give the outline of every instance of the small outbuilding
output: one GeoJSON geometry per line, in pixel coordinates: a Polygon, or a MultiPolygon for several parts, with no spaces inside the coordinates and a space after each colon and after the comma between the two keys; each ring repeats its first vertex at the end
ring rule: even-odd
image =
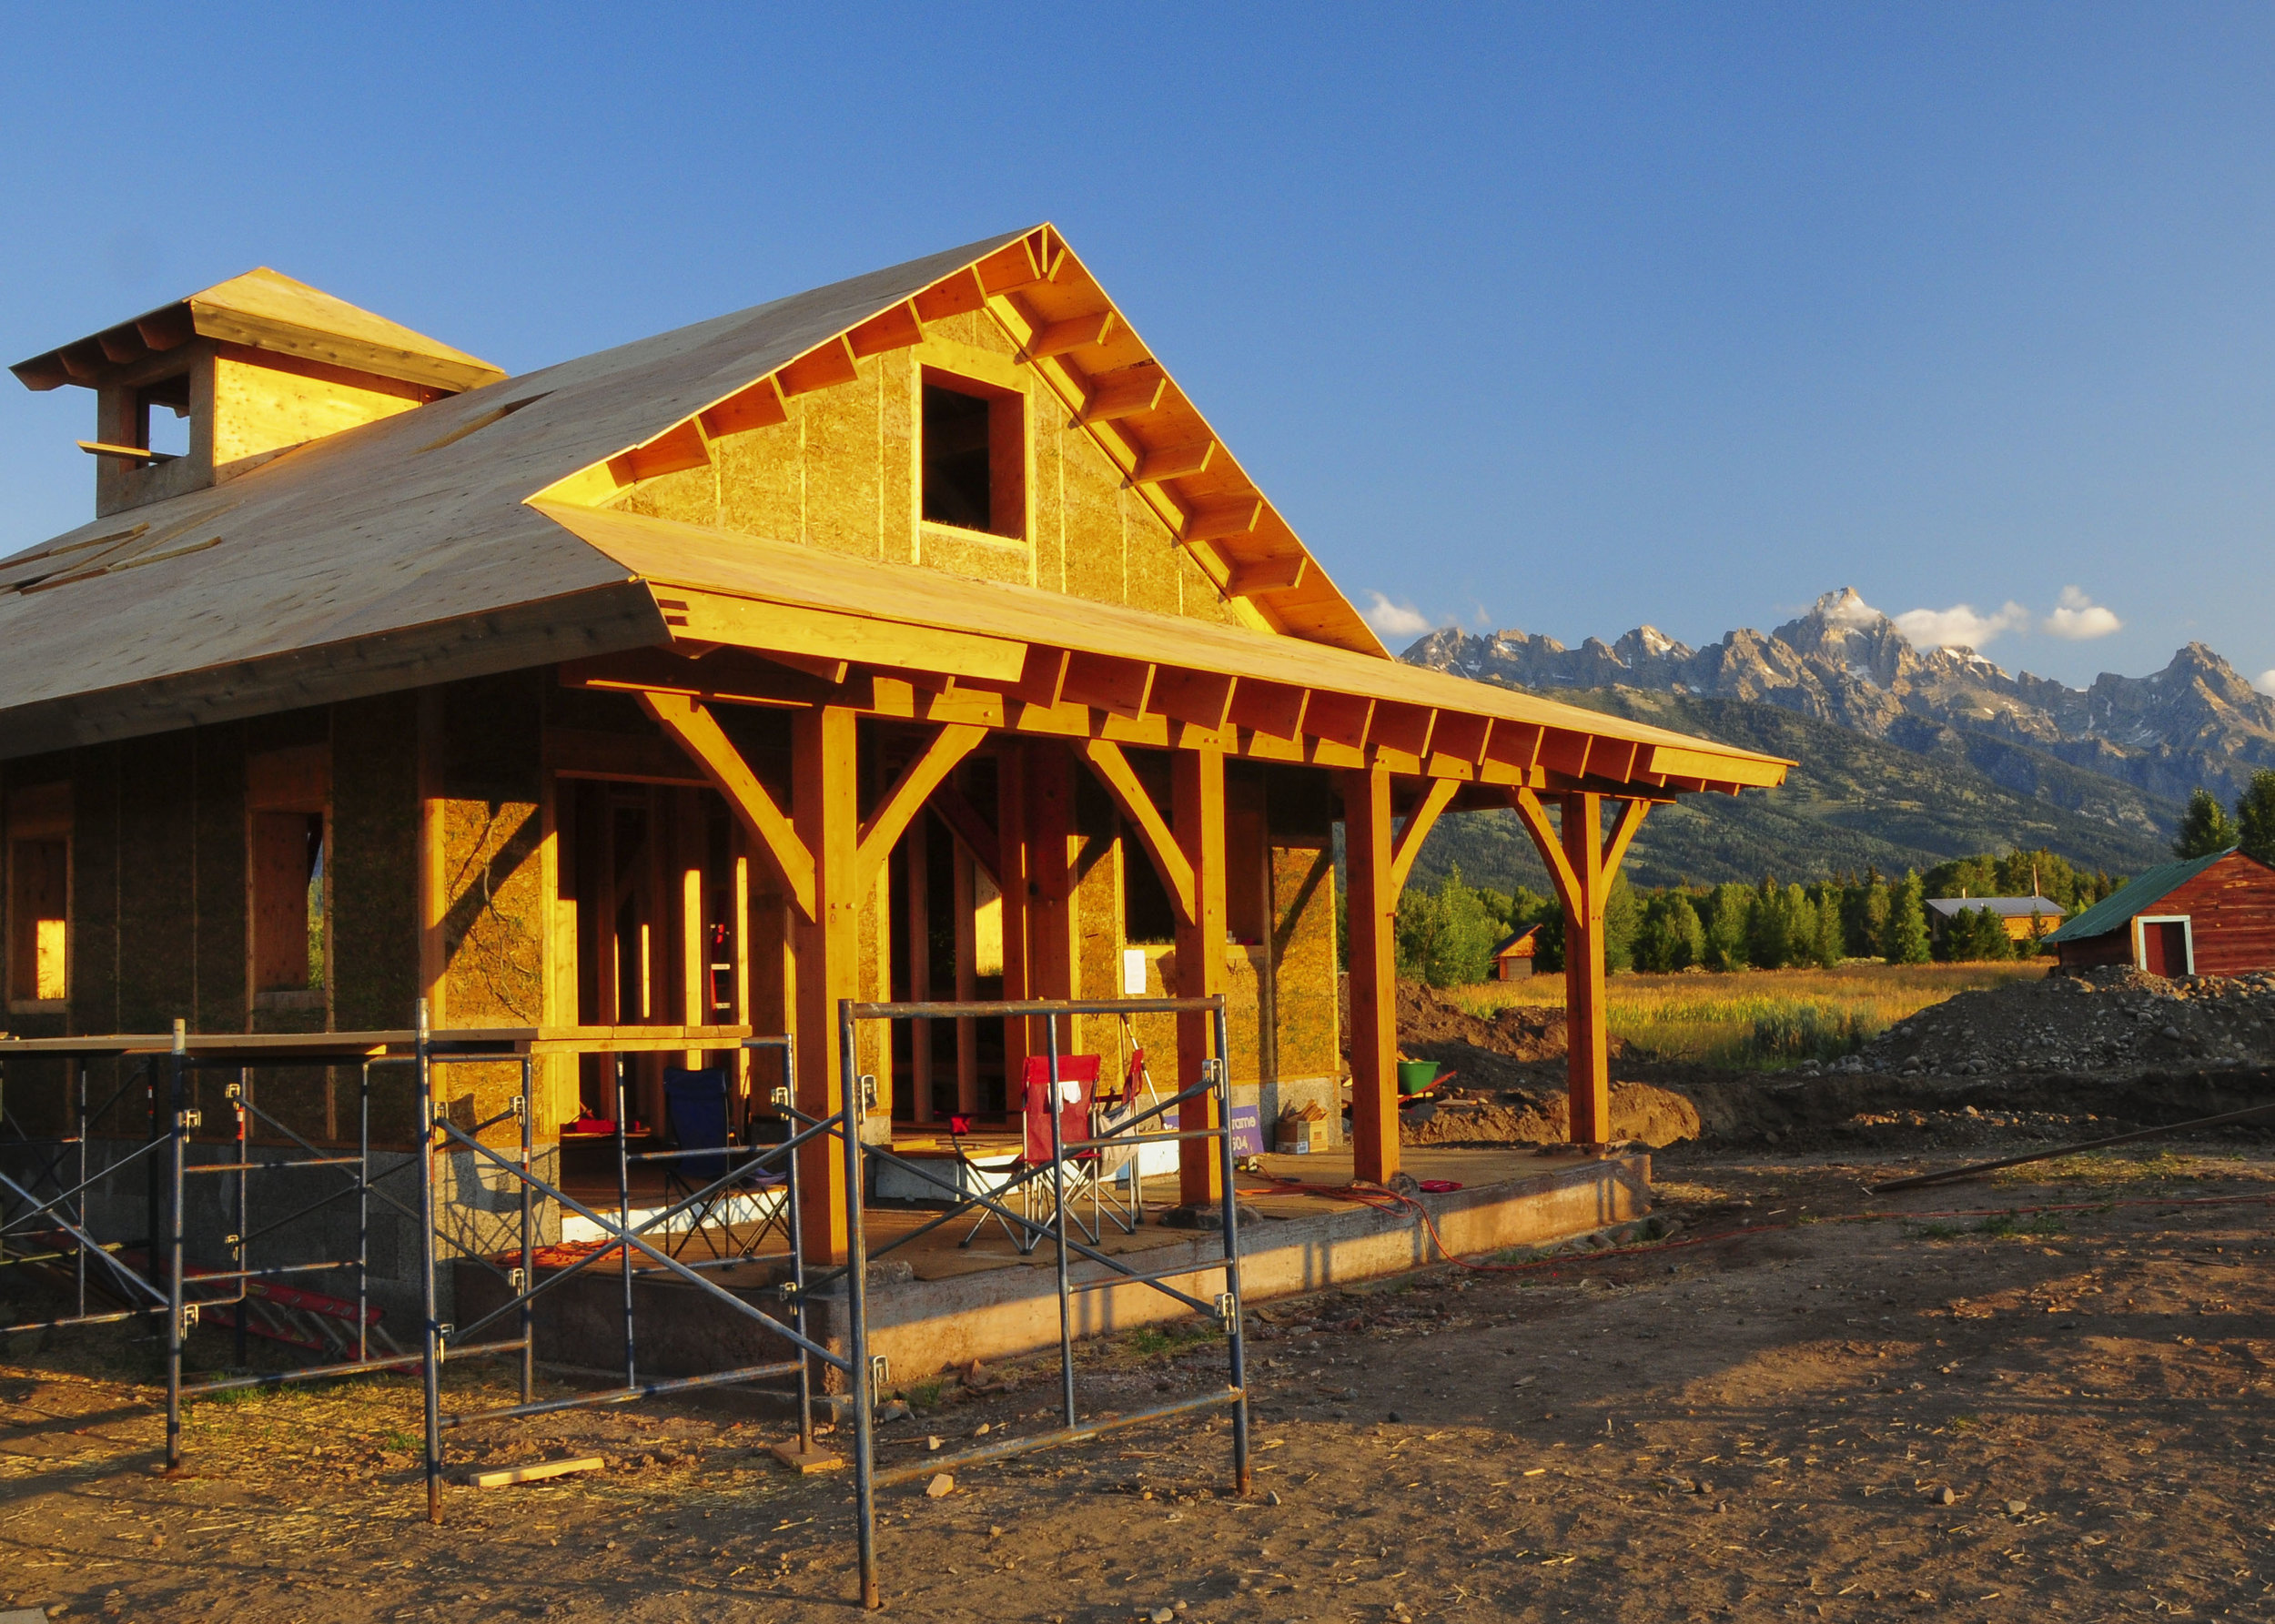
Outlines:
{"type": "Polygon", "coordinates": [[[2275,967],[2275,869],[2233,848],[2226,852],[2156,867],[2066,923],[2049,938],[2065,967],[2125,963],[2159,975],[2229,974],[2275,967]]]}
{"type": "Polygon", "coordinates": [[[1504,982],[1528,978],[1532,974],[1540,926],[1535,924],[1510,935],[1496,944],[1491,953],[1491,973],[1494,980],[1504,982]]]}
{"type": "Polygon", "coordinates": [[[1931,924],[1940,934],[1964,911],[1989,912],[2000,919],[2010,939],[2019,942],[2044,938],[2062,923],[2065,913],[2059,905],[2048,898],[2035,895],[2019,897],[1969,897],[1928,899],[1926,904],[1931,924]]]}

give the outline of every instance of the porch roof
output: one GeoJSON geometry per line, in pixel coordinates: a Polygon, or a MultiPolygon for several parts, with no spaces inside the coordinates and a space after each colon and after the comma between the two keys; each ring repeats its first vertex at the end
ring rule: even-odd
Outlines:
{"type": "Polygon", "coordinates": [[[643,668],[657,683],[703,693],[710,683],[703,658],[723,646],[774,656],[840,682],[858,666],[917,675],[1041,711],[1068,707],[1218,730],[1232,726],[1287,741],[1320,764],[1355,764],[1358,755],[1392,753],[1410,771],[1511,783],[1544,783],[1546,774],[1667,792],[1778,784],[1789,762],[1423,668],[1248,628],[1077,599],[1030,587],[964,579],[919,566],[851,558],[726,530],[614,510],[540,503],[538,509],[642,581],[670,629],[680,671],[643,668]]]}

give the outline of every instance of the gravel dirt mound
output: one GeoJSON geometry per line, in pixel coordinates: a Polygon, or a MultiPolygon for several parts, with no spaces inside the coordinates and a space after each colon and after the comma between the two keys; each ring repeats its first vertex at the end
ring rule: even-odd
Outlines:
{"type": "Polygon", "coordinates": [[[1920,1012],[1829,1068],[1835,1072],[1940,1075],[1974,1075],[2250,1065],[2275,1061],[2275,973],[2169,980],[2125,968],[2051,973],[2042,980],[2015,982],[1994,990],[1965,993],[1920,1012]]]}
{"type": "MultiPolygon", "coordinates": [[[[1453,1066],[1461,1063],[1451,1054],[1436,1052],[1442,1048],[1472,1048],[1523,1063],[1560,1057],[1567,1052],[1566,1018],[1562,1009],[1529,1005],[1502,1007],[1490,1020],[1458,1006],[1427,985],[1400,980],[1396,992],[1396,1023],[1400,1051],[1413,1058],[1436,1059],[1453,1066]]],[[[1615,1036],[1611,1039],[1611,1052],[1615,1058],[1623,1052],[1623,1042],[1615,1036]]]]}
{"type": "MultiPolygon", "coordinates": [[[[1438,1145],[1522,1143],[1558,1144],[1570,1142],[1568,1095],[1563,1090],[1508,1092],[1497,1099],[1460,1098],[1435,1106],[1410,1109],[1401,1115],[1400,1142],[1409,1145],[1438,1145]]],[[[1611,1090],[1612,1135],[1614,1139],[1641,1141],[1656,1148],[1699,1136],[1701,1123],[1699,1109],[1680,1093],[1648,1084],[1620,1081],[1611,1090]]]]}

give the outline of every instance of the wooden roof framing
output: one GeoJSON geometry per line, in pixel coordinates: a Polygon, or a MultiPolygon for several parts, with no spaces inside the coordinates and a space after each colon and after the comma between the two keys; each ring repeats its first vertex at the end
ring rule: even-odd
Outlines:
{"type": "Polygon", "coordinates": [[[915,566],[856,560],[709,528],[619,511],[540,502],[538,508],[646,582],[671,631],[670,651],[577,663],[571,680],[589,685],[761,704],[842,703],[881,715],[1155,745],[1209,742],[1248,756],[1340,768],[1380,762],[1400,772],[1494,785],[1654,795],[1776,784],[1788,763],[1749,751],[1322,643],[1086,600],[1023,586],[967,580],[915,566]],[[762,661],[736,661],[736,649],[769,656],[762,661]]]}
{"type": "Polygon", "coordinates": [[[11,369],[26,387],[41,391],[74,383],[94,387],[156,355],[202,337],[458,392],[498,382],[506,376],[499,368],[264,267],[15,365],[11,369]]]}
{"type": "MultiPolygon", "coordinates": [[[[637,666],[654,690],[795,703],[803,693],[855,694],[875,713],[1152,744],[1214,739],[1253,756],[1342,766],[1371,762],[1486,786],[1589,787],[1646,796],[1779,782],[1783,762],[1394,662],[1053,228],[1044,226],[952,250],[481,388],[304,445],[224,485],[152,503],[0,561],[0,757],[562,661],[602,681],[637,666]],[[930,320],[986,310],[1242,616],[1239,627],[1163,615],[640,517],[605,505],[637,481],[703,464],[719,435],[784,419],[788,399],[851,378],[859,358],[917,342],[930,320]]],[[[19,367],[33,387],[89,380],[71,361],[96,336],[19,367]]],[[[199,314],[211,291],[128,325],[137,343],[199,314]]],[[[293,308],[281,293],[265,318],[283,334],[293,308]]]]}

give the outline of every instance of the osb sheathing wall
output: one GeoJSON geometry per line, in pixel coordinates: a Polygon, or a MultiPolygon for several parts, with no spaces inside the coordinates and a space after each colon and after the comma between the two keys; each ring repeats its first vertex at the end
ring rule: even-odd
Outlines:
{"type": "Polygon", "coordinates": [[[920,564],[981,580],[1010,581],[1158,612],[1234,623],[1232,609],[1098,447],[1031,368],[1015,364],[1016,348],[987,315],[976,313],[927,324],[925,339],[915,347],[862,358],[853,381],[788,399],[787,421],[715,440],[713,464],[646,481],[620,499],[632,512],[723,528],[865,559],[920,564]],[[922,369],[929,367],[1024,395],[1028,444],[1026,538],[996,537],[922,522],[917,438],[922,369]]]}

